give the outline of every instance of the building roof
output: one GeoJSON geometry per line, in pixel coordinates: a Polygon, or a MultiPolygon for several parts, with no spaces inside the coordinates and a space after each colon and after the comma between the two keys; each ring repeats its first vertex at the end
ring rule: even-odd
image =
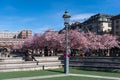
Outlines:
{"type": "Polygon", "coordinates": [[[96,14],[92,16],[84,22],[83,21],[84,24],[87,23],[97,22],[99,18],[105,18],[110,19],[112,16],[113,15],[99,13],[97,14],[96,14]]]}
{"type": "Polygon", "coordinates": [[[120,14],[119,14],[115,16],[114,15],[111,19],[113,20],[116,19],[120,19],[120,14]]]}

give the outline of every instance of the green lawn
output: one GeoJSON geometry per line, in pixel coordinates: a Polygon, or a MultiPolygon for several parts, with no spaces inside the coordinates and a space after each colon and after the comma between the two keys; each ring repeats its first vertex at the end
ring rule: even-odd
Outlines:
{"type": "Polygon", "coordinates": [[[39,79],[34,79],[37,80],[108,80],[110,79],[106,79],[94,78],[82,77],[72,76],[67,76],[63,77],[59,77],[53,78],[39,79]]]}
{"type": "Polygon", "coordinates": [[[0,72],[0,80],[3,79],[15,78],[24,77],[29,77],[36,76],[49,75],[59,74],[63,73],[62,69],[58,70],[53,70],[55,71],[49,70],[42,70],[28,71],[22,71],[8,72],[0,72]]]}
{"type": "MultiPolygon", "coordinates": [[[[55,69],[53,70],[44,70],[30,71],[23,71],[9,72],[0,72],[0,80],[3,79],[13,78],[26,77],[38,76],[47,75],[61,74],[63,74],[64,70],[63,72],[63,69],[55,69]]],[[[70,69],[70,73],[83,74],[97,75],[104,76],[118,77],[120,77],[120,73],[105,72],[95,71],[90,71],[75,69],[70,69]]]]}
{"type": "Polygon", "coordinates": [[[90,71],[77,69],[70,69],[70,73],[81,74],[87,74],[92,75],[105,76],[118,77],[120,77],[120,73],[114,72],[109,72],[97,71],[90,71]]]}

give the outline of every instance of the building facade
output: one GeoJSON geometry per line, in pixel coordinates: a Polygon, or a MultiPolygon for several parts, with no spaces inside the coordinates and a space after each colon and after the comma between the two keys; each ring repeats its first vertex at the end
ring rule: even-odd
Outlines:
{"type": "Polygon", "coordinates": [[[112,22],[112,31],[113,35],[115,35],[120,36],[120,14],[115,16],[114,16],[111,18],[112,22]]]}
{"type": "Polygon", "coordinates": [[[110,33],[112,28],[111,27],[111,19],[112,15],[102,14],[98,14],[91,16],[91,17],[82,23],[82,25],[81,29],[85,31],[89,31],[87,30],[94,32],[99,33],[97,34],[106,33],[110,33]]]}
{"type": "Polygon", "coordinates": [[[26,40],[25,39],[33,37],[32,36],[32,31],[30,30],[25,30],[13,32],[11,32],[7,30],[3,31],[0,31],[0,47],[10,46],[14,46],[13,45],[22,43],[26,40]]]}
{"type": "Polygon", "coordinates": [[[30,30],[23,30],[18,34],[17,38],[24,39],[33,37],[32,36],[32,31],[30,30]]]}
{"type": "Polygon", "coordinates": [[[13,32],[11,32],[7,30],[3,31],[0,31],[0,38],[17,38],[22,39],[31,38],[32,36],[32,31],[30,30],[25,30],[13,32]]]}
{"type": "Polygon", "coordinates": [[[8,47],[12,46],[16,44],[20,44],[24,43],[25,39],[21,39],[9,38],[0,38],[0,47],[8,47]]]}
{"type": "Polygon", "coordinates": [[[15,32],[11,32],[7,30],[3,31],[0,31],[0,38],[13,38],[18,34],[15,32]]]}

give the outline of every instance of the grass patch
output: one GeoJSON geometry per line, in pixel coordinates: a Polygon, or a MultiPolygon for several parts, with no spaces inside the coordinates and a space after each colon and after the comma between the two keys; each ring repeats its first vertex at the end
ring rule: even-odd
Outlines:
{"type": "Polygon", "coordinates": [[[116,77],[120,77],[120,73],[110,72],[97,71],[90,71],[86,70],[74,69],[70,69],[70,73],[81,74],[87,74],[92,75],[105,76],[116,77]]]}
{"type": "Polygon", "coordinates": [[[8,72],[0,72],[0,80],[3,79],[15,78],[24,77],[29,77],[36,76],[49,75],[59,74],[63,73],[62,69],[56,69],[58,70],[54,69],[56,70],[42,70],[28,71],[22,71],[8,72]]]}
{"type": "Polygon", "coordinates": [[[67,76],[63,77],[58,77],[52,78],[40,79],[33,79],[36,80],[108,80],[110,79],[106,79],[94,78],[82,77],[72,76],[67,76]]]}
{"type": "MultiPolygon", "coordinates": [[[[37,76],[50,75],[59,74],[63,74],[64,73],[64,69],[62,69],[64,68],[60,69],[46,70],[42,70],[28,71],[22,71],[8,72],[0,72],[0,80],[5,79],[15,78],[28,77],[37,76]]],[[[70,73],[81,74],[86,74],[93,75],[104,76],[119,77],[120,77],[120,73],[107,72],[95,71],[89,71],[77,69],[70,69],[70,73]]],[[[76,80],[78,79],[74,79],[72,80],[76,80]]]]}

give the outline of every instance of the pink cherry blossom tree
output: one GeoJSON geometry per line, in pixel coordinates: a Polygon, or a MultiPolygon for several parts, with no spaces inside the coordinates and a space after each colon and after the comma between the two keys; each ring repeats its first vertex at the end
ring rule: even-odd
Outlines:
{"type": "Polygon", "coordinates": [[[50,48],[56,48],[56,47],[58,44],[58,37],[59,39],[58,32],[57,31],[49,30],[47,30],[43,35],[45,39],[46,43],[44,44],[50,48]]]}
{"type": "Polygon", "coordinates": [[[69,33],[69,37],[68,35],[69,41],[69,45],[71,49],[79,49],[79,50],[84,48],[88,48],[88,46],[87,46],[89,42],[85,36],[83,35],[86,33],[82,32],[78,32],[77,30],[70,30],[69,33]]]}
{"type": "Polygon", "coordinates": [[[85,32],[85,35],[89,43],[88,45],[87,45],[89,49],[96,49],[94,50],[100,49],[104,49],[104,47],[105,46],[101,45],[101,37],[103,36],[99,35],[95,35],[97,34],[91,32],[87,32],[86,34],[85,32]]]}
{"type": "Polygon", "coordinates": [[[110,50],[111,48],[115,47],[119,47],[118,43],[117,38],[116,36],[113,36],[109,34],[104,34],[101,38],[101,43],[104,47],[104,48],[108,50],[107,56],[109,56],[110,50]]]}
{"type": "Polygon", "coordinates": [[[109,50],[114,47],[119,47],[118,42],[116,36],[113,36],[109,34],[99,35],[95,35],[97,34],[89,32],[86,34],[88,39],[89,39],[90,43],[91,43],[89,47],[92,49],[98,50],[101,49],[102,50],[107,49],[108,50],[108,54],[109,54],[109,50]]]}
{"type": "Polygon", "coordinates": [[[12,48],[12,49],[16,50],[16,49],[20,50],[18,49],[22,49],[22,45],[24,44],[21,43],[17,43],[19,44],[14,44],[12,48]]]}
{"type": "MultiPolygon", "coordinates": [[[[109,49],[113,47],[119,47],[118,43],[116,39],[117,38],[111,35],[106,34],[104,35],[98,35],[94,33],[90,32],[84,33],[86,32],[75,30],[69,30],[68,35],[69,48],[72,49],[80,49],[78,50],[85,49],[90,49],[94,50],[103,49],[109,49]]],[[[56,50],[54,49],[65,51],[66,47],[66,42],[65,38],[66,32],[64,29],[59,35],[58,31],[50,30],[48,30],[46,31],[42,34],[34,34],[34,36],[30,39],[28,39],[24,42],[23,47],[24,48],[29,49],[27,48],[34,49],[42,49],[46,47],[46,46],[50,49],[56,50]]]]}
{"type": "Polygon", "coordinates": [[[39,34],[34,34],[33,38],[32,39],[32,48],[35,49],[39,49],[41,45],[40,43],[40,39],[41,35],[39,34]]]}
{"type": "Polygon", "coordinates": [[[30,38],[28,39],[26,39],[22,46],[23,49],[31,49],[32,47],[32,39],[30,38]]]}

